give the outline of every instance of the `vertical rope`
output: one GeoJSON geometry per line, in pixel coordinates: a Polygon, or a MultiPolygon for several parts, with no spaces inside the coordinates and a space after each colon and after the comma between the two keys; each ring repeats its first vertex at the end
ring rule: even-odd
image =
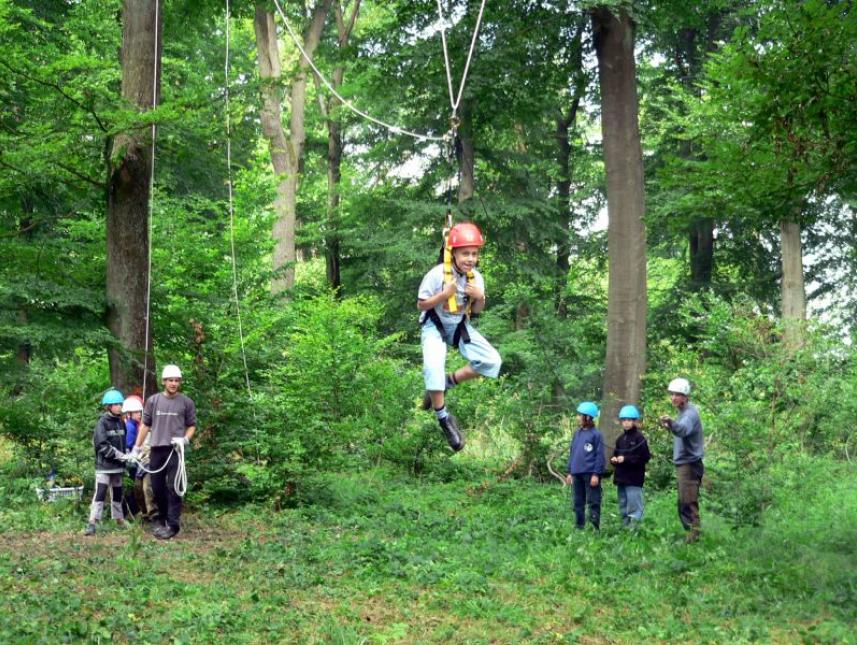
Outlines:
{"type": "Polygon", "coordinates": [[[260,461],[258,430],[258,423],[255,410],[246,354],[244,334],[238,287],[237,266],[235,243],[234,205],[232,177],[230,100],[229,88],[230,36],[230,1],[226,0],[225,29],[225,52],[224,77],[226,152],[229,224],[232,274],[232,289],[234,304],[236,309],[240,346],[245,380],[245,384],[254,421],[254,426],[256,461],[260,461]]]}
{"type": "MultiPolygon", "coordinates": [[[[151,157],[147,214],[147,270],[144,354],[142,397],[144,402],[146,401],[149,349],[151,306],[152,257],[154,187],[155,169],[155,149],[157,130],[154,120],[151,125],[151,157]]],[[[157,108],[157,91],[159,68],[159,0],[155,0],[154,33],[153,71],[152,96],[152,103],[151,107],[153,111],[157,108]]]]}

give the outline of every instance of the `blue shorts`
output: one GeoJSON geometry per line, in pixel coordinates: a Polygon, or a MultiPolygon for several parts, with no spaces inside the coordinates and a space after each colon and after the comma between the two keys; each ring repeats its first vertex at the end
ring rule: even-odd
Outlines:
{"type": "MultiPolygon", "coordinates": [[[[436,326],[430,319],[422,325],[421,340],[423,356],[423,371],[426,391],[444,391],[446,382],[445,364],[447,352],[447,345],[436,326]]],[[[481,376],[496,378],[499,374],[502,360],[497,350],[469,323],[465,324],[471,339],[470,343],[461,342],[458,348],[460,353],[481,376]]],[[[442,320],[446,337],[452,340],[458,321],[442,320]]]]}

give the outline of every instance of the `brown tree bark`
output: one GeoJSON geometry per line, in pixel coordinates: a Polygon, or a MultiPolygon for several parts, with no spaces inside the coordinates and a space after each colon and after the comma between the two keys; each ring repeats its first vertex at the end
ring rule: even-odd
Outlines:
{"type": "Polygon", "coordinates": [[[644,194],[641,145],[638,118],[633,26],[630,18],[624,10],[615,15],[611,9],[600,7],[592,10],[592,20],[598,64],[602,112],[601,116],[608,203],[608,261],[609,265],[607,337],[606,360],[602,403],[601,428],[609,447],[613,445],[620,430],[616,418],[620,406],[625,403],[639,403],[641,380],[645,370],[647,293],[646,288],[646,233],[644,223],[644,194]]]}
{"type": "Polygon", "coordinates": [[[456,152],[459,169],[459,179],[458,200],[460,205],[475,195],[475,146],[471,118],[470,102],[464,99],[459,106],[460,118],[460,123],[458,131],[458,142],[456,152]]]}
{"type": "MultiPolygon", "coordinates": [[[[706,55],[716,51],[723,17],[722,10],[717,9],[707,14],[705,18],[706,26],[704,30],[696,28],[684,28],[679,31],[674,56],[679,73],[679,78],[687,91],[699,95],[698,80],[701,76],[706,55]],[[700,44],[700,37],[705,40],[700,44]]],[[[715,222],[713,218],[704,216],[693,219],[688,228],[689,260],[691,274],[690,287],[693,291],[702,291],[710,286],[713,273],[714,251],[714,228],[715,222]]],[[[689,141],[680,146],[679,153],[684,159],[693,159],[694,153],[689,141]]]]}
{"type": "MultiPolygon", "coordinates": [[[[274,278],[271,287],[272,293],[279,294],[294,287],[296,252],[295,238],[297,223],[297,194],[305,142],[305,111],[308,62],[303,56],[299,57],[298,69],[290,84],[290,120],[288,137],[283,127],[280,88],[282,76],[274,14],[267,10],[267,4],[259,2],[256,6],[254,21],[259,69],[262,80],[262,109],[260,115],[264,134],[268,141],[274,173],[279,179],[274,207],[277,217],[273,227],[275,246],[273,257],[274,278]]],[[[331,0],[319,0],[313,8],[311,21],[303,36],[303,48],[311,58],[318,45],[331,0]]]]}
{"type": "Polygon", "coordinates": [[[781,297],[784,328],[784,340],[787,347],[794,349],[801,346],[803,342],[803,335],[806,318],[806,300],[803,270],[803,261],[801,237],[801,226],[799,222],[785,219],[780,221],[781,241],[782,269],[781,297]]]}
{"type": "Polygon", "coordinates": [[[557,162],[559,169],[559,179],[557,183],[557,204],[559,219],[559,234],[556,244],[557,252],[556,256],[557,276],[555,287],[555,308],[558,315],[565,316],[567,312],[566,303],[562,296],[567,282],[570,267],[569,258],[571,251],[570,237],[572,224],[571,197],[572,175],[570,162],[572,149],[569,138],[572,127],[576,121],[578,110],[585,91],[586,83],[582,57],[582,38],[585,26],[585,14],[580,15],[571,46],[573,54],[571,64],[574,89],[568,111],[560,108],[556,116],[555,138],[557,143],[557,162]]]}
{"type": "MultiPolygon", "coordinates": [[[[151,331],[146,335],[146,303],[148,287],[148,226],[151,170],[153,161],[153,145],[152,128],[140,127],[116,135],[108,146],[107,245],[107,324],[116,341],[108,350],[112,385],[125,392],[146,382],[146,392],[154,392],[156,387],[151,331]],[[148,363],[143,365],[147,347],[148,363]]],[[[149,110],[157,103],[160,85],[161,31],[162,25],[155,0],[124,0],[122,12],[123,36],[121,55],[122,76],[121,91],[123,99],[142,112],[149,110]]]]}
{"type": "MultiPolygon", "coordinates": [[[[324,240],[325,246],[326,271],[328,283],[336,294],[340,294],[341,280],[341,248],[339,232],[339,217],[341,170],[343,149],[341,120],[335,112],[342,102],[335,96],[330,96],[326,101],[320,91],[319,100],[322,111],[325,116],[328,130],[328,194],[326,231],[324,240]]],[[[336,2],[335,13],[338,37],[337,44],[341,51],[346,47],[359,12],[361,0],[355,0],[348,20],[345,19],[345,10],[342,3],[336,2]]],[[[331,85],[337,90],[343,82],[345,69],[344,64],[340,64],[335,67],[330,80],[331,85]]]]}

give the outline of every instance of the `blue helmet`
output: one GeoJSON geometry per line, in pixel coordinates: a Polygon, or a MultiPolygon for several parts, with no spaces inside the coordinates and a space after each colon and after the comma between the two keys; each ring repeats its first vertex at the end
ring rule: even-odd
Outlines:
{"type": "Polygon", "coordinates": [[[124,397],[120,391],[114,388],[111,388],[105,392],[102,398],[101,405],[112,405],[117,404],[122,405],[124,401],[124,397]]]}
{"type": "Polygon", "coordinates": [[[621,409],[617,417],[621,420],[626,419],[637,420],[641,418],[641,414],[636,406],[632,405],[624,405],[621,409]]]}
{"type": "Polygon", "coordinates": [[[579,404],[577,408],[577,413],[588,416],[594,418],[599,417],[599,410],[596,404],[592,402],[587,401],[579,404]]]}

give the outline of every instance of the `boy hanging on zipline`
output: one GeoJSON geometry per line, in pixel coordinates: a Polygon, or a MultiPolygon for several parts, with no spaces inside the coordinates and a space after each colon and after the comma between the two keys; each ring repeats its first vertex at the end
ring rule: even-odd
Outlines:
{"type": "Polygon", "coordinates": [[[458,223],[450,229],[445,244],[444,262],[435,266],[424,277],[419,287],[417,307],[422,312],[420,316],[423,369],[426,390],[422,409],[433,408],[441,428],[451,448],[457,453],[465,444],[456,419],[448,410],[445,403],[445,391],[480,375],[493,378],[498,376],[501,364],[501,357],[494,347],[470,324],[470,316],[481,313],[485,305],[484,281],[476,266],[484,239],[479,229],[473,223],[458,223]],[[449,374],[445,373],[447,345],[457,348],[469,364],[449,374]]]}

